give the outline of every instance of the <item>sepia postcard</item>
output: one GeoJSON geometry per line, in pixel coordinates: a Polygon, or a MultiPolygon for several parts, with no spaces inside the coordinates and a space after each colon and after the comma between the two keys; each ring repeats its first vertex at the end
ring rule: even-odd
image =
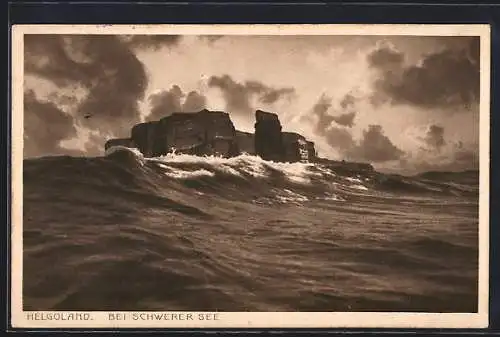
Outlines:
{"type": "Polygon", "coordinates": [[[488,325],[490,46],[490,26],[486,25],[17,25],[12,27],[12,122],[11,323],[13,328],[480,328],[488,325]]]}

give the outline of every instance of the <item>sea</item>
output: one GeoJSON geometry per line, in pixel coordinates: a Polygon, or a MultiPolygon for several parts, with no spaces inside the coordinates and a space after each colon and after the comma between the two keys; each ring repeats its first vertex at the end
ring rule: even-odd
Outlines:
{"type": "Polygon", "coordinates": [[[453,172],[432,172],[411,177],[373,172],[339,171],[324,165],[307,163],[275,163],[245,154],[234,158],[204,157],[176,154],[155,158],[145,158],[136,150],[113,146],[103,157],[50,156],[23,160],[23,310],[188,311],[307,311],[359,312],[476,312],[478,299],[478,206],[479,186],[478,171],[453,172]]]}

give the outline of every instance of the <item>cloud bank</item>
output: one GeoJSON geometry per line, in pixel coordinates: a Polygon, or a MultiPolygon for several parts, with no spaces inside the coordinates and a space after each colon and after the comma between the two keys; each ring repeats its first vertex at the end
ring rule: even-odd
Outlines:
{"type": "MultiPolygon", "coordinates": [[[[43,124],[52,129],[53,125],[66,125],[69,130],[83,129],[91,133],[84,148],[91,149],[90,154],[97,154],[103,152],[98,150],[107,138],[126,135],[131,125],[141,120],[139,104],[144,98],[148,82],[146,67],[135,55],[135,50],[154,50],[175,45],[180,40],[179,36],[148,36],[144,35],[130,36],[95,35],[26,35],[24,41],[25,53],[24,74],[46,81],[55,87],[55,92],[61,92],[65,94],[51,94],[51,100],[61,105],[66,105],[66,114],[53,115],[51,119],[43,120],[29,117],[41,113],[25,109],[27,130],[43,128],[43,124]]],[[[74,151],[60,147],[59,141],[76,136],[74,131],[60,138],[57,133],[53,137],[53,147],[49,152],[71,153],[74,151]]],[[[27,149],[36,147],[36,137],[27,137],[27,149]]],[[[26,156],[30,156],[32,152],[27,150],[26,156]]],[[[27,97],[34,97],[27,91],[27,97]]],[[[34,107],[32,102],[28,107],[34,107]]]]}
{"type": "Polygon", "coordinates": [[[186,95],[178,85],[174,85],[168,90],[164,90],[153,94],[148,97],[148,100],[151,108],[150,113],[146,118],[146,120],[158,120],[175,112],[196,112],[206,108],[206,97],[198,92],[196,91],[191,91],[186,95]]]}
{"type": "Polygon", "coordinates": [[[278,88],[274,88],[266,85],[256,80],[249,80],[241,83],[236,81],[230,76],[226,74],[221,76],[211,76],[208,81],[208,87],[218,88],[223,94],[226,104],[226,108],[229,113],[236,114],[250,115],[254,113],[255,107],[252,102],[255,97],[260,103],[267,104],[272,104],[281,99],[287,96],[291,96],[295,93],[295,89],[290,87],[278,88]]]}
{"type": "Polygon", "coordinates": [[[441,40],[437,37],[366,37],[359,39],[333,37],[330,45],[327,38],[260,37],[147,35],[26,35],[25,43],[25,156],[68,154],[100,155],[106,138],[128,136],[132,124],[145,120],[156,120],[175,112],[195,112],[204,108],[229,111],[236,123],[252,126],[255,109],[263,109],[279,113],[284,129],[301,133],[316,143],[320,155],[326,158],[373,162],[377,169],[409,172],[426,169],[461,169],[477,167],[478,147],[477,123],[479,94],[479,38],[455,37],[441,40]]]}
{"type": "Polygon", "coordinates": [[[479,96],[479,82],[480,78],[479,61],[479,45],[477,39],[473,39],[461,50],[446,49],[425,55],[419,64],[406,65],[404,53],[397,51],[392,46],[383,45],[368,55],[368,60],[371,67],[379,73],[379,77],[375,82],[375,91],[372,99],[377,102],[388,102],[392,104],[408,104],[426,108],[437,108],[454,109],[458,106],[470,107],[474,103],[478,104],[479,96]]]}

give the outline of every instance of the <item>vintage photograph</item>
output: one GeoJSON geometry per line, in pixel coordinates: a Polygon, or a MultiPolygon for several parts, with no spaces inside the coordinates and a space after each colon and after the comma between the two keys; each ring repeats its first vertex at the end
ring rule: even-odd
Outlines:
{"type": "Polygon", "coordinates": [[[102,30],[64,32],[24,31],[22,38],[20,107],[12,112],[23,120],[16,150],[22,161],[21,266],[22,311],[135,311],[296,312],[477,313],[480,296],[480,257],[481,253],[480,234],[489,225],[480,226],[480,123],[483,113],[489,114],[489,102],[482,102],[482,38],[479,34],[400,34],[366,29],[364,34],[345,34],[332,28],[330,33],[280,34],[239,30],[235,35],[230,32],[124,31],[102,30]]]}

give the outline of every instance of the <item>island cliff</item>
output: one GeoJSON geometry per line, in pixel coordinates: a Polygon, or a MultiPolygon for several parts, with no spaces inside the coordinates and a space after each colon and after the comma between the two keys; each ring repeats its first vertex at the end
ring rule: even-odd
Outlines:
{"type": "Polygon", "coordinates": [[[167,154],[172,152],[196,155],[218,155],[228,157],[236,156],[240,153],[238,146],[236,135],[236,131],[232,122],[227,113],[219,111],[213,111],[203,110],[196,113],[174,113],[157,121],[138,124],[133,127],[131,131],[131,143],[142,152],[145,157],[153,157],[167,154]]]}
{"type": "Polygon", "coordinates": [[[355,170],[372,171],[373,167],[369,164],[361,163],[349,163],[342,161],[334,161],[318,157],[313,143],[298,133],[284,132],[277,114],[256,110],[255,134],[236,130],[227,112],[219,111],[210,111],[205,109],[194,113],[174,113],[157,121],[141,123],[132,127],[130,138],[110,139],[105,144],[105,151],[113,146],[121,146],[137,148],[146,157],[155,157],[170,153],[198,155],[215,155],[229,158],[245,153],[259,156],[264,159],[279,162],[314,162],[337,168],[342,168],[355,170]]]}

